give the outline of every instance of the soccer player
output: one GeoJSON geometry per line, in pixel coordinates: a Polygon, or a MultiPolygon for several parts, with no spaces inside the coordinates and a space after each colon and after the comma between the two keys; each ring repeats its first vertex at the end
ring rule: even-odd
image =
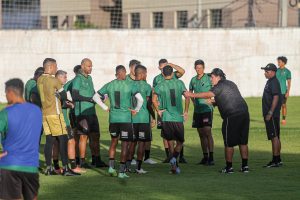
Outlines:
{"type": "MultiPolygon", "coordinates": [[[[161,72],[161,73],[154,78],[153,83],[153,89],[161,82],[165,80],[163,75],[162,73],[162,69],[167,65],[171,66],[172,68],[176,70],[173,74],[172,79],[178,79],[184,75],[185,71],[184,69],[179,66],[176,65],[168,62],[166,59],[160,59],[159,62],[159,67],[158,67],[161,72]]],[[[171,153],[172,156],[172,152],[169,151],[169,148],[167,140],[164,138],[163,138],[163,142],[165,150],[166,155],[166,159],[162,162],[165,163],[169,163],[169,159],[171,153]]],[[[184,158],[183,151],[183,147],[182,150],[180,154],[180,157],[179,162],[182,163],[186,163],[186,161],[184,158]]],[[[157,128],[160,129],[161,129],[161,120],[159,114],[157,117],[157,128]]],[[[163,137],[163,134],[161,132],[161,136],[163,137]]]]}
{"type": "Polygon", "coordinates": [[[5,84],[5,91],[7,100],[9,105],[0,112],[0,138],[4,152],[0,154],[0,199],[37,199],[39,184],[39,176],[38,172],[39,162],[39,144],[40,134],[42,127],[42,114],[39,107],[30,103],[26,103],[23,98],[24,84],[20,79],[10,79],[5,84]]]}
{"type": "MultiPolygon", "coordinates": [[[[77,167],[75,157],[76,153],[75,148],[75,143],[74,134],[71,126],[69,117],[68,112],[71,109],[69,108],[74,108],[74,104],[68,100],[62,103],[62,110],[65,121],[68,134],[68,155],[69,161],[71,168],[74,172],[78,173],[82,172],[80,168],[77,167]]],[[[67,91],[68,87],[68,85],[66,84],[67,80],[67,72],[66,72],[62,70],[58,70],[55,75],[55,76],[60,82],[64,87],[65,91],[67,91]]],[[[72,100],[72,98],[70,96],[68,99],[72,100]]],[[[70,95],[70,92],[69,91],[66,93],[70,95]]],[[[69,82],[67,83],[69,84],[71,83],[69,82]]],[[[55,168],[55,164],[54,162],[54,166],[55,168]]]]}
{"type": "Polygon", "coordinates": [[[168,65],[162,68],[162,72],[165,80],[155,87],[153,97],[153,104],[155,109],[162,120],[162,132],[163,136],[168,142],[168,146],[173,155],[172,155],[170,160],[171,168],[172,173],[180,174],[180,170],[178,166],[177,159],[182,149],[184,141],[184,128],[183,121],[187,119],[189,100],[187,97],[185,103],[185,109],[183,113],[182,104],[182,96],[186,90],[184,83],[180,80],[174,79],[173,68],[168,65]],[[176,145],[174,148],[173,143],[174,139],[176,141],[176,145]]]}
{"type": "MultiPolygon", "coordinates": [[[[213,105],[207,104],[205,99],[197,98],[192,100],[194,104],[194,110],[192,127],[197,129],[200,139],[203,155],[204,156],[198,164],[207,165],[214,165],[213,153],[214,147],[214,143],[211,130],[212,126],[213,116],[213,105]]],[[[212,86],[209,74],[204,73],[205,65],[204,60],[196,60],[194,64],[195,72],[196,70],[197,75],[192,78],[189,85],[189,90],[196,93],[203,92],[208,92],[212,86]]]]}
{"type": "Polygon", "coordinates": [[[68,165],[67,146],[68,140],[66,128],[66,124],[62,113],[61,102],[67,100],[67,94],[64,90],[60,82],[54,76],[57,71],[57,64],[55,59],[51,58],[46,58],[43,63],[44,74],[38,78],[37,83],[38,90],[40,95],[42,105],[43,121],[43,126],[46,137],[45,149],[44,150],[46,163],[47,167],[44,175],[55,175],[57,174],[52,167],[52,152],[54,139],[59,141],[60,152],[61,160],[62,158],[63,170],[62,175],[67,176],[71,176],[78,175],[69,169],[68,165]]]}
{"type": "Polygon", "coordinates": [[[39,67],[35,70],[34,75],[34,77],[27,81],[25,85],[25,100],[28,102],[30,102],[40,107],[41,107],[41,101],[38,93],[37,84],[36,85],[37,80],[44,72],[44,71],[43,67],[39,67]]]}
{"type": "Polygon", "coordinates": [[[143,104],[143,98],[139,92],[134,82],[130,82],[126,80],[126,70],[124,66],[120,65],[116,67],[116,79],[104,85],[97,93],[102,97],[106,94],[108,95],[110,101],[109,116],[109,130],[111,137],[111,143],[109,151],[109,169],[108,171],[111,176],[117,176],[117,173],[115,169],[115,159],[116,147],[120,138],[121,142],[121,152],[120,165],[118,177],[121,178],[128,178],[125,172],[126,168],[125,164],[127,160],[129,151],[128,146],[129,146],[129,142],[133,141],[133,134],[131,114],[135,115],[139,111],[143,104]],[[132,106],[132,102],[131,100],[134,95],[137,101],[136,108],[130,109],[132,106]]]}
{"type": "Polygon", "coordinates": [[[280,154],[281,149],[280,134],[280,111],[282,100],[280,84],[276,76],[277,67],[271,63],[265,67],[261,68],[265,71],[265,76],[268,80],[265,86],[262,101],[262,107],[264,120],[267,133],[268,140],[271,140],[272,144],[272,148],[273,158],[265,167],[269,168],[274,167],[278,167],[282,164],[280,154]]]}
{"type": "Polygon", "coordinates": [[[210,91],[206,92],[194,93],[186,93],[186,95],[195,98],[203,98],[208,99],[207,102],[212,103],[218,106],[219,111],[223,120],[222,131],[225,149],[225,154],[226,166],[219,172],[224,173],[234,173],[232,165],[232,160],[234,152],[234,146],[239,145],[240,152],[242,160],[242,165],[240,171],[245,173],[249,172],[248,161],[248,143],[249,127],[250,121],[249,116],[248,107],[245,101],[241,95],[235,83],[226,79],[225,73],[219,68],[214,68],[211,73],[211,80],[213,86],[210,91]],[[213,97],[214,97],[214,100],[208,100],[213,97]]]}
{"type": "Polygon", "coordinates": [[[90,75],[92,71],[92,62],[89,58],[84,58],[81,63],[81,70],[77,75],[72,82],[72,97],[75,102],[75,113],[77,121],[77,132],[80,136],[79,146],[80,156],[80,168],[91,168],[89,164],[85,161],[86,151],[86,147],[88,135],[91,143],[92,161],[94,158],[95,167],[106,167],[106,164],[101,160],[100,153],[100,135],[99,124],[95,108],[95,103],[92,98],[95,93],[94,87],[92,79],[90,75]]]}
{"type": "MultiPolygon", "coordinates": [[[[135,69],[135,77],[136,79],[135,84],[143,98],[144,102],[139,112],[134,116],[132,116],[133,129],[134,133],[134,138],[138,143],[137,159],[137,163],[135,171],[139,174],[145,174],[146,172],[141,167],[144,155],[145,149],[145,143],[151,141],[152,139],[151,125],[150,122],[154,120],[155,122],[155,114],[152,107],[152,102],[151,98],[152,90],[151,86],[146,82],[147,72],[147,68],[141,65],[137,65],[135,69]],[[151,113],[151,118],[150,116],[151,113]]],[[[134,155],[134,151],[131,147],[129,154],[130,158],[132,159],[134,155]]],[[[134,141],[131,146],[132,147],[134,143],[134,141]]]]}
{"type": "Polygon", "coordinates": [[[281,120],[282,125],[286,125],[286,121],[287,109],[286,103],[289,96],[291,85],[291,71],[284,66],[287,64],[287,58],[283,56],[281,56],[277,58],[279,68],[277,69],[276,76],[279,81],[281,88],[281,92],[283,96],[282,108],[282,122],[281,120]]]}

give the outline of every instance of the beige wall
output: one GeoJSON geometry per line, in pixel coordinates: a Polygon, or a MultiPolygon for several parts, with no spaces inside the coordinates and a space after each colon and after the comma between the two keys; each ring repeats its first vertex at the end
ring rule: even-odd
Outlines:
{"type": "Polygon", "coordinates": [[[44,16],[52,16],[71,15],[89,15],[91,12],[91,1],[89,0],[41,0],[41,15],[44,16]]]}
{"type": "Polygon", "coordinates": [[[0,1],[0,30],[2,27],[2,1],[0,1]]]}

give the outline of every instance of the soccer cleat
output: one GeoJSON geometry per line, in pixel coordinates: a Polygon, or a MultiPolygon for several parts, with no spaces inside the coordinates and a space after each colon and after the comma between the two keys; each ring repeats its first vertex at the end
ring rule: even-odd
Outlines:
{"type": "Polygon", "coordinates": [[[226,167],[222,169],[221,168],[220,173],[230,174],[234,173],[234,171],[232,167],[230,168],[229,168],[226,167]]]}
{"type": "Polygon", "coordinates": [[[117,177],[118,175],[115,169],[111,167],[109,167],[108,172],[110,175],[110,176],[114,177],[117,177]]]}
{"type": "Polygon", "coordinates": [[[150,158],[148,158],[148,159],[144,161],[144,163],[154,165],[152,164],[156,164],[158,163],[150,158]]]}
{"type": "Polygon", "coordinates": [[[77,173],[86,173],[86,170],[82,169],[77,166],[77,167],[73,169],[71,170],[77,173]]]}
{"type": "Polygon", "coordinates": [[[125,179],[125,178],[129,178],[129,176],[125,173],[119,173],[118,176],[118,178],[125,179]]]}
{"type": "Polygon", "coordinates": [[[280,166],[279,163],[273,162],[275,161],[270,161],[269,163],[264,166],[264,168],[270,168],[279,167],[280,166]]]}
{"type": "Polygon", "coordinates": [[[207,165],[208,163],[208,159],[206,158],[202,158],[202,160],[201,161],[196,164],[198,165],[207,165]]]}
{"type": "Polygon", "coordinates": [[[82,174],[75,172],[68,168],[64,169],[63,170],[62,175],[65,176],[78,176],[82,174]]]}
{"type": "Polygon", "coordinates": [[[108,167],[108,166],[104,161],[100,160],[97,160],[96,158],[95,165],[97,168],[108,167]]]}
{"type": "Polygon", "coordinates": [[[177,161],[175,157],[174,157],[170,160],[169,164],[170,163],[171,167],[171,171],[174,175],[176,173],[177,165],[176,161],[177,163],[177,161]]]}
{"type": "Polygon", "coordinates": [[[131,168],[127,168],[126,167],[125,172],[132,173],[133,173],[132,169],[131,168]]]}
{"type": "Polygon", "coordinates": [[[58,174],[62,174],[63,170],[62,168],[57,168],[59,169],[54,169],[54,171],[58,174]]]}
{"type": "Polygon", "coordinates": [[[136,165],[137,163],[135,159],[132,159],[131,164],[132,165],[136,165]]]}
{"type": "Polygon", "coordinates": [[[136,173],[139,174],[144,174],[149,173],[141,168],[140,170],[136,169],[135,170],[136,173]]]}
{"type": "Polygon", "coordinates": [[[281,123],[282,125],[286,125],[286,120],[282,120],[281,123]]]}
{"type": "Polygon", "coordinates": [[[59,175],[55,172],[56,171],[52,169],[54,168],[47,168],[44,173],[46,176],[59,175]]]}
{"type": "Polygon", "coordinates": [[[176,174],[180,174],[181,171],[179,167],[177,167],[175,173],[176,174]]]}
{"type": "Polygon", "coordinates": [[[248,173],[249,171],[249,167],[247,166],[243,166],[245,167],[241,167],[240,172],[244,173],[248,173]]]}
{"type": "Polygon", "coordinates": [[[88,163],[84,162],[80,164],[80,168],[89,169],[91,169],[91,167],[88,163]]]}
{"type": "Polygon", "coordinates": [[[179,159],[179,163],[182,163],[187,164],[187,162],[184,157],[180,157],[179,159]]]}
{"type": "Polygon", "coordinates": [[[207,162],[208,167],[209,166],[211,166],[215,165],[214,160],[210,160],[210,158],[207,162]]]}

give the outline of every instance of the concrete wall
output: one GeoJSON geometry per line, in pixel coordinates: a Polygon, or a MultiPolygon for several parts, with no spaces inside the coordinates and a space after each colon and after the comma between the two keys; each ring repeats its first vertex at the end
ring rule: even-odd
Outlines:
{"type": "Polygon", "coordinates": [[[72,68],[85,57],[91,58],[94,66],[92,76],[97,90],[106,83],[114,78],[114,69],[116,65],[122,64],[128,67],[129,60],[134,58],[142,61],[148,68],[148,81],[152,82],[154,76],[158,74],[157,63],[160,58],[164,58],[185,68],[186,72],[183,79],[187,86],[194,73],[193,64],[195,60],[201,58],[206,62],[207,72],[211,71],[214,67],[221,67],[227,75],[227,78],[236,82],[243,96],[261,96],[266,81],[263,72],[260,68],[270,62],[276,62],[277,56],[284,55],[288,57],[288,67],[292,72],[292,86],[291,95],[300,95],[299,84],[300,86],[300,71],[299,67],[300,59],[300,28],[290,28],[288,29],[270,29],[202,30],[118,30],[53,31],[0,31],[0,101],[5,101],[4,88],[4,82],[10,78],[19,77],[25,82],[32,76],[36,67],[41,66],[44,57],[52,57],[57,60],[59,68],[69,72],[69,78],[73,77],[72,68]]]}

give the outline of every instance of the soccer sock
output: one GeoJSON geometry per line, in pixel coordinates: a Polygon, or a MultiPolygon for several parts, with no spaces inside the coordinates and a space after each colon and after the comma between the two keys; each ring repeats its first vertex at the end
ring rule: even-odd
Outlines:
{"type": "Polygon", "coordinates": [[[69,159],[69,162],[71,166],[71,169],[75,169],[76,167],[76,163],[75,159],[69,159]]]}
{"type": "Polygon", "coordinates": [[[126,168],[129,169],[131,165],[132,160],[127,160],[126,163],[126,168]]]}
{"type": "Polygon", "coordinates": [[[109,167],[114,168],[115,168],[115,162],[114,158],[110,158],[109,161],[109,167]]]}
{"type": "Polygon", "coordinates": [[[137,169],[140,170],[141,169],[142,161],[141,160],[137,160],[137,169]]]}
{"type": "Polygon", "coordinates": [[[242,159],[242,167],[248,166],[248,159],[242,159]]]}
{"type": "Polygon", "coordinates": [[[168,158],[169,156],[169,148],[165,148],[166,157],[168,158]]]}
{"type": "Polygon", "coordinates": [[[226,168],[228,169],[232,168],[232,162],[230,162],[226,161],[226,168]]]}
{"type": "Polygon", "coordinates": [[[282,119],[285,120],[286,118],[286,116],[282,116],[282,119]]]}
{"type": "Polygon", "coordinates": [[[85,163],[85,158],[81,158],[80,161],[81,159],[81,164],[85,163]]]}
{"type": "Polygon", "coordinates": [[[278,158],[278,162],[281,162],[281,156],[279,154],[278,158]]]}
{"type": "Polygon", "coordinates": [[[59,160],[57,159],[52,161],[54,162],[53,163],[55,170],[58,170],[60,168],[59,165],[59,160]]]}
{"type": "Polygon", "coordinates": [[[80,158],[78,157],[76,157],[76,165],[80,165],[80,158]]]}
{"type": "Polygon", "coordinates": [[[180,152],[180,157],[181,159],[184,155],[184,148],[183,146],[180,152]]]}
{"type": "Polygon", "coordinates": [[[279,156],[274,156],[274,161],[275,163],[279,163],[279,156]]]}
{"type": "Polygon", "coordinates": [[[276,156],[273,155],[272,162],[276,162],[276,156]]]}
{"type": "Polygon", "coordinates": [[[208,153],[203,153],[204,159],[207,160],[208,160],[208,153]]]}
{"type": "Polygon", "coordinates": [[[209,159],[210,161],[214,160],[213,156],[213,152],[209,152],[209,159]]]}
{"type": "Polygon", "coordinates": [[[126,165],[125,167],[125,162],[120,162],[120,166],[119,171],[121,173],[125,173],[125,169],[126,165]]]}
{"type": "Polygon", "coordinates": [[[92,163],[90,164],[95,165],[96,164],[95,160],[97,159],[94,157],[96,156],[92,155],[92,163]]]}
{"type": "Polygon", "coordinates": [[[145,154],[144,161],[150,158],[150,150],[145,150],[145,154]]]}
{"type": "Polygon", "coordinates": [[[178,152],[174,150],[173,157],[177,159],[180,153],[181,152],[178,152]]]}

